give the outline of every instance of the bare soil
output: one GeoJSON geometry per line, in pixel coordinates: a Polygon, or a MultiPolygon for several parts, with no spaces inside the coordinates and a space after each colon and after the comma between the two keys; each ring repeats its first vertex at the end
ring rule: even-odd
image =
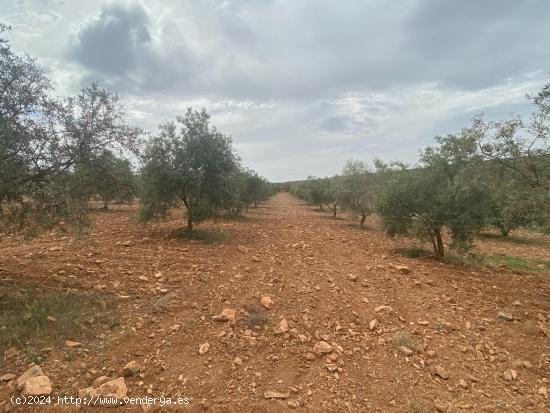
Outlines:
{"type": "MultiPolygon", "coordinates": [[[[21,374],[33,360],[39,362],[53,385],[52,396],[74,396],[99,376],[119,377],[125,364],[134,359],[141,367],[140,374],[125,379],[129,396],[188,397],[191,403],[179,411],[260,412],[264,411],[381,412],[550,412],[550,339],[550,274],[543,266],[536,273],[503,267],[468,266],[437,262],[429,257],[409,258],[396,251],[412,242],[387,239],[371,217],[364,231],[348,219],[330,219],[330,213],[314,211],[287,193],[280,193],[267,202],[250,210],[245,219],[202,223],[199,229],[226,234],[203,241],[172,237],[184,223],[183,213],[175,211],[171,220],[145,225],[131,222],[135,207],[96,213],[96,223],[88,237],[77,239],[52,232],[30,242],[14,237],[0,240],[0,285],[22,295],[31,285],[38,297],[61,292],[87,295],[98,307],[87,306],[83,329],[69,330],[52,338],[49,329],[56,329],[56,320],[40,327],[48,347],[38,359],[25,350],[25,341],[15,343],[18,352],[6,351],[0,363],[0,376],[8,373],[21,374]],[[225,309],[236,310],[236,322],[222,322],[211,319],[225,309]],[[313,349],[320,340],[329,344],[330,352],[319,353],[313,349]],[[265,295],[271,298],[274,306],[265,310],[260,301],[265,295]],[[282,399],[265,399],[267,391],[281,392],[282,399]],[[80,341],[83,346],[69,349],[64,340],[80,341]],[[208,342],[209,350],[201,356],[198,347],[208,342]],[[280,331],[282,319],[288,321],[288,331],[280,331]],[[500,312],[512,317],[511,322],[498,316],[500,312]]],[[[477,242],[477,251],[550,260],[548,239],[521,232],[506,240],[491,235],[477,242]]],[[[8,411],[101,411],[97,408],[11,406],[10,395],[18,394],[11,383],[1,383],[0,400],[8,411]]],[[[37,348],[42,334],[29,336],[26,343],[37,348]]],[[[108,410],[149,411],[141,406],[127,406],[108,410]]],[[[157,405],[154,411],[176,411],[157,405]]]]}

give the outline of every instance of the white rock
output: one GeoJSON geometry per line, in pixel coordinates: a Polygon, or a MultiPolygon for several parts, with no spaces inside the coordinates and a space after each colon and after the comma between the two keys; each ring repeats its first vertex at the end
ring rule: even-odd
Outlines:
{"type": "Polygon", "coordinates": [[[278,326],[275,328],[275,332],[279,334],[284,333],[289,331],[289,325],[287,320],[283,318],[280,322],[278,326]]]}
{"type": "Polygon", "coordinates": [[[400,346],[399,348],[400,352],[406,356],[409,356],[413,354],[414,352],[413,350],[405,346],[400,346]]]}
{"type": "Polygon", "coordinates": [[[17,386],[18,390],[21,390],[27,381],[27,380],[31,378],[31,377],[44,376],[44,374],[42,370],[39,366],[35,365],[26,370],[17,380],[17,386]]]}
{"type": "Polygon", "coordinates": [[[290,397],[289,393],[283,393],[275,391],[265,391],[264,394],[264,398],[269,399],[285,399],[290,397]]]}
{"type": "Polygon", "coordinates": [[[119,378],[108,381],[100,385],[98,388],[90,387],[82,389],[78,392],[78,396],[82,398],[85,397],[89,398],[98,397],[112,399],[116,401],[112,405],[119,405],[118,401],[122,400],[126,398],[128,389],[126,385],[125,381],[123,377],[119,377],[119,378]]]}
{"type": "Polygon", "coordinates": [[[317,342],[314,347],[313,350],[318,353],[328,353],[332,352],[332,346],[328,343],[326,341],[322,340],[317,342]]]}
{"type": "Polygon", "coordinates": [[[263,296],[260,301],[263,307],[264,307],[269,310],[270,309],[273,307],[274,303],[270,296],[263,296]]]}
{"type": "Polygon", "coordinates": [[[409,267],[402,265],[396,265],[395,268],[396,269],[402,273],[407,274],[411,272],[411,269],[409,267]]]}
{"type": "Polygon", "coordinates": [[[213,321],[219,321],[224,322],[228,321],[230,322],[235,321],[236,316],[236,312],[235,310],[226,308],[219,314],[212,317],[213,321]]]}
{"type": "Polygon", "coordinates": [[[130,377],[135,375],[139,373],[141,369],[140,365],[134,360],[132,360],[125,365],[123,369],[123,376],[126,377],[130,377]]]}
{"type": "Polygon", "coordinates": [[[39,376],[30,377],[25,383],[22,392],[22,396],[45,396],[51,394],[52,388],[49,378],[43,375],[39,376]]]}
{"type": "Polygon", "coordinates": [[[369,326],[369,330],[371,330],[371,331],[375,329],[378,324],[378,323],[377,319],[374,319],[370,321],[369,326]]]}
{"type": "Polygon", "coordinates": [[[205,344],[201,344],[199,347],[198,353],[201,355],[202,355],[206,354],[209,350],[210,345],[208,344],[210,343],[203,343],[205,344]]]}

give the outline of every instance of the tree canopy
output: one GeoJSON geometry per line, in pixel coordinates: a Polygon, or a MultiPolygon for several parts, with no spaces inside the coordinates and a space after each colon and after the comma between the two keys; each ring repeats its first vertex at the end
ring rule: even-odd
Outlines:
{"type": "Polygon", "coordinates": [[[185,206],[187,214],[187,229],[192,231],[194,223],[210,216],[214,216],[231,198],[231,179],[239,166],[239,161],[232,146],[231,138],[223,134],[210,124],[210,116],[205,110],[196,111],[189,108],[185,114],[176,118],[176,122],[168,122],[160,126],[161,133],[147,142],[143,158],[142,178],[143,186],[141,197],[142,207],[141,213],[143,220],[166,215],[168,209],[182,202],[185,206]]]}
{"type": "Polygon", "coordinates": [[[50,81],[32,58],[15,54],[6,40],[0,40],[0,226],[5,231],[27,229],[31,232],[57,225],[79,227],[86,223],[88,207],[83,193],[88,189],[74,183],[76,165],[90,168],[100,160],[106,149],[137,151],[142,130],[127,124],[123,105],[118,96],[95,83],[83,88],[77,96],[61,99],[54,96],[50,81]]]}

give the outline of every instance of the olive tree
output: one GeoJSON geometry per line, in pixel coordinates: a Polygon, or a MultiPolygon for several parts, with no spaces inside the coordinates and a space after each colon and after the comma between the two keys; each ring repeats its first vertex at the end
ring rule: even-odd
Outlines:
{"type": "Polygon", "coordinates": [[[365,162],[356,160],[348,160],[344,166],[342,172],[342,184],[341,199],[343,208],[355,214],[359,215],[360,219],[360,226],[363,227],[365,220],[374,211],[374,185],[372,173],[365,162]]]}
{"type": "Polygon", "coordinates": [[[332,212],[334,218],[336,218],[338,209],[342,201],[342,188],[340,183],[337,179],[333,178],[331,179],[325,178],[328,182],[328,188],[326,189],[324,201],[325,206],[332,212]]]}
{"type": "Polygon", "coordinates": [[[428,147],[422,155],[420,164],[415,168],[407,168],[403,165],[399,164],[394,167],[378,162],[377,167],[381,184],[377,196],[376,208],[386,232],[392,236],[399,234],[412,234],[422,239],[427,239],[431,242],[436,257],[440,259],[444,257],[444,248],[443,235],[445,228],[450,234],[455,246],[464,249],[469,247],[474,236],[485,224],[489,206],[489,199],[482,179],[478,179],[469,167],[475,160],[474,141],[461,139],[454,136],[449,136],[444,138],[438,138],[439,147],[428,147]]]}
{"type": "Polygon", "coordinates": [[[477,142],[481,156],[491,167],[492,171],[489,176],[497,176],[492,193],[495,199],[494,218],[503,233],[516,226],[535,225],[549,231],[550,213],[550,84],[546,84],[537,94],[528,97],[533,106],[534,110],[528,119],[516,116],[503,121],[486,122],[482,115],[477,116],[470,127],[465,131],[477,142]]]}
{"type": "Polygon", "coordinates": [[[311,205],[319,205],[319,209],[322,211],[326,201],[330,183],[328,178],[320,178],[313,176],[309,176],[306,182],[301,186],[300,190],[304,197],[306,201],[311,205]]]}
{"type": "Polygon", "coordinates": [[[130,201],[136,192],[136,186],[131,165],[129,160],[117,156],[110,151],[105,149],[101,155],[92,163],[77,164],[75,168],[74,178],[77,184],[81,186],[83,194],[86,198],[93,197],[99,197],[103,203],[103,209],[108,209],[108,206],[111,201],[126,202],[130,201]]]}
{"type": "Polygon", "coordinates": [[[550,190],[550,84],[546,84],[537,95],[529,97],[535,109],[529,120],[525,120],[517,116],[507,120],[494,122],[486,122],[482,115],[477,116],[468,130],[471,136],[477,140],[480,151],[485,159],[491,160],[509,170],[517,180],[530,187],[550,190]]]}
{"type": "Polygon", "coordinates": [[[476,178],[484,181],[490,204],[488,211],[486,226],[497,228],[503,236],[507,236],[511,231],[517,228],[531,225],[533,221],[533,217],[537,215],[537,200],[532,198],[533,188],[522,184],[510,170],[491,160],[484,160],[477,163],[472,169],[472,173],[478,176],[476,178]]]}
{"type": "Polygon", "coordinates": [[[246,204],[247,209],[250,204],[254,204],[256,208],[259,202],[265,199],[266,193],[266,180],[259,176],[255,171],[247,170],[245,174],[245,182],[243,194],[243,200],[246,204]]]}
{"type": "Polygon", "coordinates": [[[160,125],[160,134],[147,142],[143,157],[143,166],[141,172],[142,187],[141,198],[141,218],[148,219],[164,216],[170,208],[181,202],[185,207],[187,215],[187,230],[191,231],[195,223],[209,216],[216,215],[219,210],[223,208],[232,197],[232,189],[231,180],[239,166],[239,161],[234,151],[231,138],[223,134],[210,124],[210,116],[205,110],[197,111],[189,108],[183,116],[178,116],[175,122],[168,122],[160,125]]]}
{"type": "Polygon", "coordinates": [[[53,91],[49,81],[42,70],[31,57],[14,53],[7,41],[0,39],[0,225],[3,230],[21,230],[32,232],[58,225],[82,227],[87,221],[87,202],[79,185],[75,185],[73,177],[76,165],[93,164],[101,155],[105,149],[112,148],[137,150],[141,129],[129,126],[124,121],[124,108],[118,96],[94,84],[83,89],[77,96],[59,100],[51,95],[53,91]]]}
{"type": "Polygon", "coordinates": [[[254,171],[247,168],[240,168],[235,171],[230,179],[231,188],[230,193],[231,197],[227,199],[224,209],[231,215],[239,215],[245,207],[247,211],[252,203],[256,208],[258,203],[268,198],[271,194],[271,189],[270,185],[266,179],[261,177],[254,171]]]}

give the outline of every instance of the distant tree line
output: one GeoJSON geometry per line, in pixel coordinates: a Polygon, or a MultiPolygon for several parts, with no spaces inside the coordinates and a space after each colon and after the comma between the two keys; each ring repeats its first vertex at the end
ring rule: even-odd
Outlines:
{"type": "Polygon", "coordinates": [[[51,82],[33,58],[15,53],[3,34],[9,27],[0,24],[0,233],[23,232],[30,235],[55,227],[83,230],[89,223],[90,199],[100,200],[105,210],[111,202],[125,202],[137,197],[141,200],[141,218],[145,220],[164,216],[169,208],[182,204],[186,211],[188,229],[203,218],[226,214],[238,214],[250,205],[254,205],[270,196],[272,187],[266,180],[242,166],[229,138],[210,125],[210,116],[204,111],[189,110],[174,121],[161,125],[159,135],[150,138],[142,129],[128,124],[123,103],[116,94],[93,83],[73,97],[61,98],[55,96],[51,82]]]}
{"type": "Polygon", "coordinates": [[[550,85],[546,84],[535,96],[527,96],[535,109],[528,119],[517,117],[498,122],[488,122],[480,115],[474,118],[472,124],[458,133],[436,138],[436,145],[424,149],[417,164],[411,166],[398,162],[386,163],[376,160],[371,171],[362,161],[347,161],[341,175],[331,178],[310,177],[305,181],[289,184],[289,190],[313,205],[330,209],[335,217],[338,208],[359,215],[361,226],[369,214],[375,211],[388,235],[412,235],[430,242],[437,258],[442,258],[445,253],[444,234],[448,234],[454,247],[464,251],[469,249],[476,235],[484,228],[495,227],[505,236],[521,226],[548,232],[550,227],[550,85]]]}

